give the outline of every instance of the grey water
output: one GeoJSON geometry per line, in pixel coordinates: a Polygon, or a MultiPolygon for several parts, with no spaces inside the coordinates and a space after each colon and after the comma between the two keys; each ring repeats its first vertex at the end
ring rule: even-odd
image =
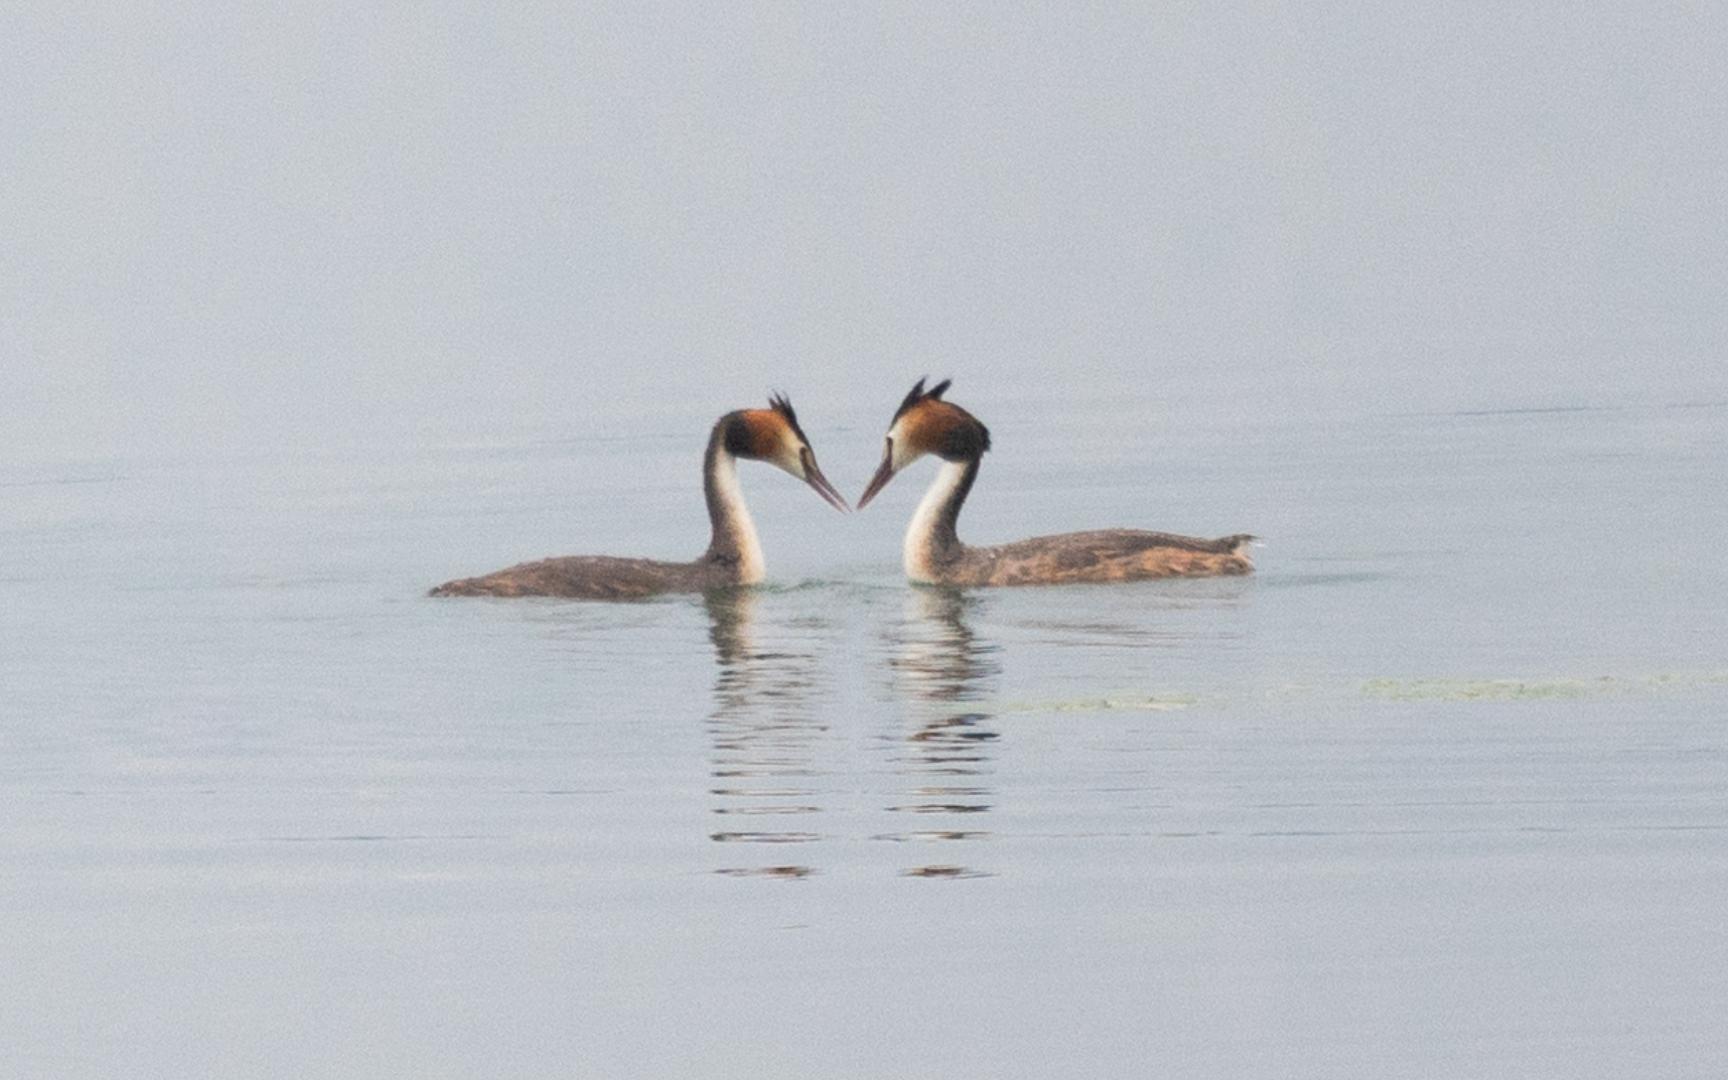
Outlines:
{"type": "MultiPolygon", "coordinates": [[[[1124,434],[1123,415],[1044,405],[988,414],[996,439],[961,531],[978,542],[1102,524],[1263,535],[1252,578],[964,592],[910,587],[899,574],[897,534],[929,472],[911,468],[866,513],[843,517],[770,468],[743,472],[772,576],[763,588],[625,604],[427,599],[429,584],[538,555],[597,551],[687,558],[705,541],[697,469],[705,430],[601,417],[577,435],[506,429],[485,440],[384,438],[340,447],[69,458],[0,467],[5,722],[0,723],[0,949],[9,1076],[404,1076],[1708,1076],[1727,1059],[1728,597],[1719,478],[1728,468],[1728,404],[1681,403],[1190,421],[1124,434]]],[[[807,398],[804,421],[829,477],[855,495],[879,453],[877,420],[807,398]]]]}
{"type": "Polygon", "coordinates": [[[126,5],[0,4],[0,1078],[797,1077],[1716,1078],[1728,1073],[1728,499],[1727,6],[1460,4],[247,4],[150,0],[126,5]],[[716,415],[790,393],[827,476],[854,498],[875,468],[890,411],[918,375],[946,378],[995,435],[960,531],[978,544],[1101,526],[1263,537],[1249,579],[948,593],[906,585],[899,536],[930,467],[908,469],[866,512],[843,516],[773,469],[741,470],[769,563],[762,589],[625,604],[429,600],[429,585],[548,555],[695,556],[706,541],[697,464],[716,415]]]}

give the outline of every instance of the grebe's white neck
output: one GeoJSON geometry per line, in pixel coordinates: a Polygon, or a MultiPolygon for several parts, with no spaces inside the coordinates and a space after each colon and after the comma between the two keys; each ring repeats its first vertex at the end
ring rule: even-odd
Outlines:
{"type": "Polygon", "coordinates": [[[737,475],[736,458],[721,445],[711,445],[704,466],[704,488],[712,528],[711,543],[704,557],[716,561],[736,561],[739,584],[757,584],[765,579],[765,563],[756,530],[744,500],[737,475]]]}
{"type": "Polygon", "coordinates": [[[944,461],[913,514],[904,538],[903,565],[908,578],[917,582],[936,582],[935,563],[941,554],[959,545],[955,527],[959,511],[975,477],[978,461],[944,461]]]}

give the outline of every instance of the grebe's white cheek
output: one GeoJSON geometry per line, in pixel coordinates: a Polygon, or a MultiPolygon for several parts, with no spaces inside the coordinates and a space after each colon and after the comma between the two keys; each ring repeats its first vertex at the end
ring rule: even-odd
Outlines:
{"type": "Polygon", "coordinates": [[[906,439],[889,435],[889,456],[891,467],[894,472],[899,472],[923,455],[923,451],[915,450],[910,447],[906,439]]]}

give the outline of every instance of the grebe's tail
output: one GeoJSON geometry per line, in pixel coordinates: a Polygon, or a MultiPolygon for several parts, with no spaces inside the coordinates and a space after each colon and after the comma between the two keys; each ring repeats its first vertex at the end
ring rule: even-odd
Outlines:
{"type": "Polygon", "coordinates": [[[1260,539],[1255,534],[1234,534],[1219,539],[1217,543],[1219,547],[1231,554],[1246,556],[1248,547],[1260,539]]]}

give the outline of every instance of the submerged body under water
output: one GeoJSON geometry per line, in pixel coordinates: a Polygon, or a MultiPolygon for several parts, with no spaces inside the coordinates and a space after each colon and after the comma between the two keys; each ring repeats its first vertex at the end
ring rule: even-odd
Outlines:
{"type": "MultiPolygon", "coordinates": [[[[899,532],[925,478],[911,475],[857,518],[834,515],[779,476],[744,481],[764,539],[768,585],[632,603],[425,598],[425,587],[471,568],[590,551],[688,558],[701,550],[700,432],[569,443],[536,439],[192,460],[134,459],[7,466],[0,767],[10,813],[0,850],[5,1056],[16,1075],[931,1076],[1707,1075],[1728,1057],[1728,942],[1719,929],[1728,882],[1728,574],[1718,551],[1728,513],[1711,495],[1728,465],[1728,409],[1704,407],[1377,417],[1184,431],[1152,467],[1096,438],[1011,450],[1028,417],[991,416],[1000,443],[969,502],[964,537],[981,545],[1047,531],[1115,526],[1265,536],[1254,577],[1011,590],[912,588],[901,577],[899,532]]],[[[876,433],[858,429],[823,441],[823,462],[844,489],[874,460],[876,433]]]]}

